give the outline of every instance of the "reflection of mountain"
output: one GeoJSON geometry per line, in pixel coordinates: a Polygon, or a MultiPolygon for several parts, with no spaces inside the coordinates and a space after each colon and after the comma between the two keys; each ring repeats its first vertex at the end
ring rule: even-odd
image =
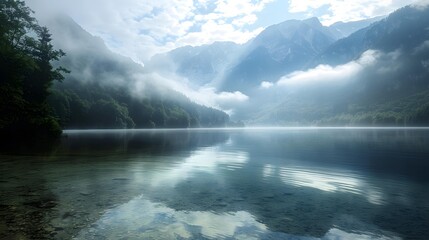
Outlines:
{"type": "Polygon", "coordinates": [[[141,195],[150,174],[160,172],[164,169],[174,168],[174,163],[190,156],[192,152],[201,148],[210,147],[226,142],[229,137],[227,133],[221,132],[201,132],[168,130],[164,131],[137,131],[109,130],[107,131],[81,131],[67,132],[58,148],[40,155],[34,156],[34,152],[27,152],[21,156],[12,156],[0,155],[1,168],[0,181],[0,194],[2,201],[0,208],[0,224],[6,227],[0,230],[0,239],[14,239],[18,238],[33,239],[73,239],[80,230],[89,226],[94,222],[108,209],[127,202],[137,196],[141,195]]]}
{"type": "MultiPolygon", "coordinates": [[[[414,216],[420,214],[418,209],[405,210],[409,207],[408,201],[419,202],[420,207],[427,208],[421,201],[427,193],[420,193],[429,179],[425,173],[429,165],[422,162],[429,153],[421,140],[428,133],[417,131],[356,131],[344,132],[344,130],[323,132],[315,130],[306,133],[293,131],[274,134],[259,134],[242,136],[232,139],[239,146],[254,146],[249,148],[249,166],[235,175],[258,177],[268,184],[262,186],[247,183],[245,177],[231,179],[237,189],[247,188],[241,192],[258,192],[258,195],[265,197],[253,205],[254,210],[250,212],[268,224],[274,231],[284,228],[295,234],[311,233],[312,236],[322,236],[332,223],[342,227],[342,216],[351,216],[368,224],[373,223],[384,230],[397,233],[405,238],[421,238],[422,230],[428,227],[426,221],[419,222],[417,227],[411,234],[402,224],[413,221],[414,216]],[[281,212],[290,218],[277,223],[270,214],[281,212]],[[421,189],[413,193],[407,192],[407,184],[413,182],[422,182],[414,189],[421,189]],[[395,215],[402,211],[407,212],[402,219],[403,223],[398,223],[395,215]],[[256,172],[251,166],[265,164],[263,171],[256,172]],[[265,143],[263,148],[258,148],[261,142],[265,143]],[[308,222],[309,218],[316,222],[308,222]],[[363,209],[371,209],[367,212],[363,209]]],[[[368,226],[362,226],[364,231],[368,226]]]]}
{"type": "Polygon", "coordinates": [[[103,235],[128,234],[159,234],[154,229],[166,229],[169,233],[177,231],[201,238],[218,234],[227,236],[252,235],[258,238],[279,239],[291,237],[306,238],[334,237],[352,238],[382,236],[387,238],[400,237],[406,239],[425,239],[429,222],[427,198],[428,167],[427,131],[383,130],[284,130],[274,129],[265,131],[252,130],[132,131],[110,131],[70,132],[56,151],[39,157],[35,156],[3,157],[0,179],[2,194],[7,194],[0,213],[16,216],[16,220],[10,220],[11,226],[37,227],[40,231],[36,238],[45,238],[43,234],[56,232],[58,238],[68,239],[80,232],[83,239],[96,232],[103,235]],[[24,214],[29,212],[44,217],[39,219],[19,221],[24,214]],[[230,228],[224,228],[218,224],[232,221],[238,224],[230,228]],[[125,232],[127,226],[134,231],[125,232]]]}
{"type": "Polygon", "coordinates": [[[83,131],[66,131],[67,137],[62,140],[63,143],[60,149],[57,149],[58,153],[65,154],[71,153],[80,155],[106,153],[106,148],[113,154],[128,154],[133,155],[148,154],[152,154],[156,155],[160,153],[165,154],[179,153],[185,151],[190,151],[194,149],[216,145],[224,142],[228,140],[228,135],[223,132],[196,132],[185,130],[159,130],[155,131],[149,130],[105,130],[83,131]]]}
{"type": "Polygon", "coordinates": [[[262,133],[254,132],[231,133],[231,141],[215,148],[201,148],[174,168],[166,171],[161,175],[162,179],[154,177],[146,196],[153,201],[159,202],[176,211],[213,211],[221,214],[242,211],[246,211],[263,223],[273,232],[284,232],[299,236],[322,237],[330,232],[333,224],[346,231],[365,231],[377,235],[419,237],[427,227],[427,217],[417,223],[418,227],[411,232],[406,226],[406,222],[411,223],[422,207],[426,206],[423,202],[428,193],[423,190],[428,179],[426,173],[428,166],[424,161],[429,153],[420,140],[428,133],[423,132],[389,131],[368,131],[344,132],[344,130],[331,131],[287,132],[276,130],[262,133]],[[418,202],[418,207],[409,210],[408,201],[418,202]],[[405,213],[399,221],[395,216],[401,211],[405,213]],[[412,184],[415,192],[406,191],[412,184]],[[239,156],[246,156],[245,161],[241,161],[239,156]],[[221,160],[230,158],[230,162],[221,160]],[[404,181],[404,177],[413,181],[404,181]],[[158,186],[165,186],[161,191],[158,186]],[[406,154],[413,151],[413,155],[406,154]],[[420,182],[415,186],[413,182],[420,182]]]}

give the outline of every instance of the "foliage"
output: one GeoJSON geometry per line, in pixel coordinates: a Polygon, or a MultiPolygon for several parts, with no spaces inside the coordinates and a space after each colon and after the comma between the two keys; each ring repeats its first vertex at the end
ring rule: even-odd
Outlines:
{"type": "Polygon", "coordinates": [[[62,126],[69,129],[106,128],[175,128],[202,127],[224,127],[229,121],[229,116],[223,112],[215,109],[197,105],[182,95],[169,90],[167,94],[161,94],[159,89],[153,87],[147,91],[141,93],[142,97],[131,96],[127,89],[116,86],[102,86],[98,83],[86,83],[75,80],[71,80],[61,84],[55,85],[53,93],[49,98],[49,102],[54,110],[54,114],[59,118],[62,126]]]}
{"type": "Polygon", "coordinates": [[[307,125],[338,126],[427,126],[429,123],[429,91],[428,90],[414,94],[410,96],[400,98],[396,100],[384,101],[382,103],[372,102],[358,102],[346,104],[346,108],[335,108],[335,105],[328,105],[323,106],[316,104],[289,102],[285,107],[281,108],[277,111],[277,119],[281,119],[280,124],[289,125],[297,123],[307,125]]]}
{"type": "Polygon", "coordinates": [[[65,53],[53,49],[50,36],[48,29],[38,25],[35,19],[31,17],[32,11],[27,7],[23,1],[5,0],[0,3],[0,134],[13,134],[13,136],[21,136],[25,133],[28,136],[38,137],[39,136],[58,136],[61,132],[58,122],[51,116],[49,107],[46,100],[49,94],[49,89],[54,81],[63,79],[62,73],[67,70],[61,68],[53,69],[51,62],[60,58],[65,53]]]}

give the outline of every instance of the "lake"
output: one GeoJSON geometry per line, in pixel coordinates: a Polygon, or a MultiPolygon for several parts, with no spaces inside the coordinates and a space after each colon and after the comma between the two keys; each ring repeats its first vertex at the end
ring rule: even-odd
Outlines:
{"type": "Polygon", "coordinates": [[[0,239],[299,239],[429,239],[429,129],[361,128],[256,128],[249,129],[133,130],[112,130],[66,131],[60,142],[40,151],[22,149],[17,152],[8,151],[0,155],[0,239]]]}

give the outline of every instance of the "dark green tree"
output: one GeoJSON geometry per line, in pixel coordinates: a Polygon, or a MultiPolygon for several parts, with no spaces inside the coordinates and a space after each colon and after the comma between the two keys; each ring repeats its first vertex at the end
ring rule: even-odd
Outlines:
{"type": "Polygon", "coordinates": [[[39,26],[36,21],[31,15],[32,13],[31,9],[27,7],[23,1],[9,0],[4,0],[0,2],[0,135],[9,135],[20,136],[24,138],[27,136],[37,137],[42,136],[58,136],[61,130],[56,119],[51,116],[49,107],[46,100],[53,81],[63,79],[62,73],[67,71],[62,68],[54,68],[50,63],[58,59],[65,54],[60,50],[54,50],[51,41],[51,36],[47,28],[39,26]]]}
{"type": "Polygon", "coordinates": [[[36,66],[31,76],[27,77],[24,86],[24,96],[26,100],[34,104],[45,104],[49,94],[49,90],[55,80],[62,81],[64,78],[62,74],[68,71],[62,67],[54,68],[50,62],[59,60],[59,59],[66,54],[61,50],[55,50],[51,43],[51,35],[46,27],[35,27],[38,37],[38,41],[35,42],[31,53],[35,62],[36,66]]]}

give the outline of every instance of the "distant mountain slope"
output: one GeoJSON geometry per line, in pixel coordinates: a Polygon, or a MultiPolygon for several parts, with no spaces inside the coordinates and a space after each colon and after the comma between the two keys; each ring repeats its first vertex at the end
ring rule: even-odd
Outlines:
{"type": "Polygon", "coordinates": [[[316,17],[301,21],[291,20],[268,27],[255,38],[242,46],[231,42],[216,42],[212,44],[194,47],[190,46],[181,47],[165,53],[155,55],[145,66],[151,71],[166,74],[176,74],[193,86],[211,85],[219,90],[240,91],[246,91],[259,86],[262,81],[272,81],[287,73],[304,68],[313,58],[324,50],[337,39],[344,37],[354,31],[368,26],[379,18],[364,20],[355,22],[337,23],[325,28],[316,17]]]}
{"type": "Polygon", "coordinates": [[[167,127],[204,127],[225,126],[229,120],[229,116],[224,112],[195,104],[184,96],[161,83],[154,81],[144,68],[130,59],[111,52],[100,38],[95,37],[84,30],[69,17],[60,16],[42,21],[51,30],[55,46],[64,50],[68,54],[58,63],[72,71],[63,82],[55,85],[50,101],[55,113],[60,118],[64,128],[147,128],[156,127],[160,128],[167,127]]]}
{"type": "Polygon", "coordinates": [[[429,39],[428,22],[429,24],[429,8],[419,9],[411,6],[407,6],[394,12],[386,18],[354,33],[347,38],[341,39],[333,44],[318,56],[313,62],[313,66],[321,63],[335,65],[345,63],[357,58],[365,51],[369,49],[376,49],[388,52],[400,49],[404,51],[411,51],[420,44],[429,39]]]}
{"type": "Polygon", "coordinates": [[[429,90],[429,8],[417,8],[410,5],[394,12],[386,18],[370,26],[334,43],[313,60],[309,70],[299,72],[295,74],[305,74],[309,72],[320,73],[313,76],[314,83],[305,85],[292,92],[287,88],[276,89],[277,93],[283,90],[282,97],[277,103],[272,104],[268,111],[266,107],[259,108],[253,116],[247,116],[247,119],[252,119],[257,122],[268,122],[274,124],[303,124],[358,125],[420,125],[429,124],[429,105],[427,94],[429,90]],[[327,79],[323,82],[316,83],[319,78],[327,79]],[[368,55],[366,59],[362,60],[362,55],[368,55]]]}
{"type": "MultiPolygon", "coordinates": [[[[429,9],[409,6],[398,10],[385,18],[346,23],[337,23],[325,28],[316,17],[302,21],[292,20],[268,27],[255,38],[243,45],[225,42],[219,42],[198,47],[183,47],[154,57],[146,65],[144,71],[176,75],[191,85],[215,87],[217,91],[242,92],[249,98],[233,109],[233,119],[246,121],[251,124],[273,124],[277,125],[292,124],[321,124],[360,125],[387,124],[394,125],[421,124],[429,119],[425,114],[427,94],[429,87],[429,9]],[[292,79],[294,84],[283,83],[292,79]],[[355,29],[364,28],[352,33],[355,29]]],[[[130,64],[123,72],[135,72],[134,65],[130,64]]]]}
{"type": "Polygon", "coordinates": [[[189,80],[191,84],[199,86],[211,83],[221,76],[227,67],[238,55],[242,48],[242,46],[231,42],[216,42],[212,44],[200,46],[197,47],[187,46],[175,49],[169,52],[155,55],[145,66],[153,71],[160,72],[172,72],[180,76],[189,80]]]}
{"type": "Polygon", "coordinates": [[[233,91],[240,90],[245,92],[250,88],[258,87],[262,81],[271,81],[289,72],[300,69],[311,59],[324,50],[335,41],[328,28],[322,26],[316,17],[305,21],[291,20],[268,27],[249,43],[246,49],[239,60],[224,76],[223,83],[220,87],[223,90],[233,91]]]}
{"type": "Polygon", "coordinates": [[[374,23],[383,19],[386,16],[380,16],[374,18],[366,19],[358,21],[346,22],[337,22],[329,26],[330,31],[336,39],[339,39],[344,38],[349,36],[353,33],[358,31],[369,26],[374,23]]]}

